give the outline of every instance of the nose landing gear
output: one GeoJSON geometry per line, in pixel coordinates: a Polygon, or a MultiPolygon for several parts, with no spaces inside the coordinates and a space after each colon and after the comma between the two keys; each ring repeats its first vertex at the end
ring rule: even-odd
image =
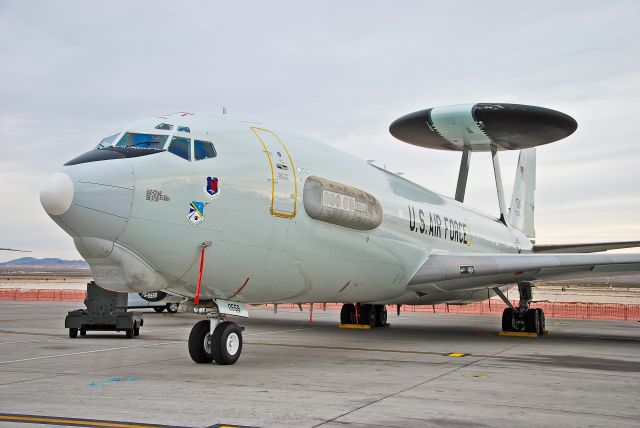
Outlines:
{"type": "Polygon", "coordinates": [[[546,323],[544,311],[539,308],[530,308],[529,306],[532,299],[532,284],[529,282],[518,283],[519,297],[519,306],[515,308],[498,287],[493,288],[494,292],[509,306],[503,311],[502,320],[502,330],[506,332],[522,332],[535,333],[542,336],[545,333],[546,323]]]}
{"type": "Polygon", "coordinates": [[[243,340],[242,335],[243,328],[233,322],[224,320],[222,315],[218,312],[214,310],[209,315],[207,320],[202,320],[195,324],[191,331],[188,341],[188,347],[189,353],[193,361],[200,364],[210,363],[214,360],[217,364],[224,365],[230,365],[235,363],[239,359],[242,349],[243,340]]]}

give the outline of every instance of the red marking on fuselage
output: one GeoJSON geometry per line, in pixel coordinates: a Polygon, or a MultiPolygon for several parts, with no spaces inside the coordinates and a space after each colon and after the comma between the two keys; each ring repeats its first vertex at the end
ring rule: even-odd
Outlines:
{"type": "Polygon", "coordinates": [[[241,287],[231,296],[228,298],[232,298],[236,296],[242,292],[243,290],[247,285],[250,279],[248,276],[245,281],[241,287]]]}

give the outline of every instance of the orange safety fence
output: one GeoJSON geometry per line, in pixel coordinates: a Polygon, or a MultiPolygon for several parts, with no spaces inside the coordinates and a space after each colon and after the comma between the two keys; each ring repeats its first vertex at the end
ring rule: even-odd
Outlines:
{"type": "MultiPolygon", "coordinates": [[[[640,304],[623,304],[580,302],[536,302],[531,306],[544,309],[546,317],[612,320],[621,320],[640,321],[640,304]]],[[[83,290],[53,289],[0,289],[0,301],[50,301],[83,302],[87,293],[83,290]]],[[[418,312],[441,313],[485,315],[499,316],[506,307],[503,301],[490,300],[462,305],[441,304],[433,305],[402,305],[402,312],[418,312]]],[[[338,310],[342,307],[342,303],[326,303],[326,310],[338,310]]],[[[298,308],[298,304],[279,304],[278,307],[284,309],[291,309],[298,308]]],[[[323,304],[314,304],[314,311],[323,310],[323,304]]],[[[311,305],[307,303],[302,305],[303,310],[309,311],[311,305]]],[[[269,309],[273,308],[272,304],[260,305],[269,309]]],[[[389,312],[395,311],[395,306],[390,305],[389,312]]],[[[517,306],[517,301],[513,301],[513,305],[517,306]]]]}
{"type": "Polygon", "coordinates": [[[86,291],[82,290],[56,289],[0,289],[0,301],[51,301],[80,302],[84,301],[86,295],[86,291]]]}
{"type": "MultiPolygon", "coordinates": [[[[535,302],[532,307],[544,309],[546,317],[589,319],[611,320],[640,321],[640,304],[623,304],[580,302],[535,302]]],[[[492,300],[460,305],[443,304],[429,305],[402,305],[401,312],[418,312],[487,315],[500,316],[506,307],[505,302],[492,300]]],[[[343,304],[331,303],[326,303],[326,310],[339,310],[343,304]]],[[[297,304],[279,304],[277,308],[289,309],[298,308],[297,304]]],[[[323,304],[314,304],[314,311],[323,309],[323,304]]],[[[302,308],[307,312],[310,308],[310,304],[303,304],[302,308]]],[[[395,311],[395,305],[389,305],[388,311],[395,311]]],[[[518,301],[512,301],[513,306],[517,306],[518,301]]],[[[262,306],[273,308],[272,304],[262,306]]]]}

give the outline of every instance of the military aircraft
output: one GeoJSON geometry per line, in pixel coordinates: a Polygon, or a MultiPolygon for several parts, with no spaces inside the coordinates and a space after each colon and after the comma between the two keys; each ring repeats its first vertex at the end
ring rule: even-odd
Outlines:
{"type": "Polygon", "coordinates": [[[463,152],[455,198],[444,197],[390,172],[325,145],[283,129],[258,122],[227,115],[178,113],[141,119],[101,141],[96,148],[72,159],[45,180],[39,197],[47,214],[73,238],[76,248],[90,265],[96,284],[115,291],[141,293],[162,290],[190,299],[208,315],[194,326],[188,340],[189,353],[196,363],[234,364],[242,351],[242,329],[226,316],[248,316],[246,304],[342,302],[341,323],[387,324],[386,305],[407,305],[475,302],[498,294],[508,306],[502,317],[503,330],[543,332],[545,320],[543,311],[530,308],[532,280],[610,275],[640,271],[640,255],[626,254],[585,253],[640,245],[636,242],[559,245],[534,244],[535,147],[570,136],[577,128],[577,122],[566,114],[545,108],[514,104],[480,103],[431,108],[403,116],[390,125],[391,134],[402,141],[427,148],[463,152]],[[492,155],[500,213],[498,217],[482,213],[463,204],[470,158],[475,151],[492,155]],[[518,149],[520,153],[510,207],[506,208],[498,152],[518,149]],[[521,302],[515,308],[503,294],[517,284],[521,302]]]}

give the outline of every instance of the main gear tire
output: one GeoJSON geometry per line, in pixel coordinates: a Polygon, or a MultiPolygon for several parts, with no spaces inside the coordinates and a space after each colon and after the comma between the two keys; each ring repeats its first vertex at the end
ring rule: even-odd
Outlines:
{"type": "Polygon", "coordinates": [[[343,304],[342,309],[341,307],[340,320],[341,324],[355,324],[356,320],[355,319],[355,305],[350,303],[346,304],[343,304]]]}
{"type": "Polygon", "coordinates": [[[541,308],[537,308],[536,311],[538,313],[539,323],[539,327],[538,334],[540,335],[544,335],[546,330],[546,318],[544,312],[541,308]]]}
{"type": "Polygon", "coordinates": [[[508,307],[504,309],[502,316],[502,331],[508,332],[510,331],[514,331],[514,322],[513,309],[509,307],[508,307]]]}
{"type": "Polygon", "coordinates": [[[538,334],[540,328],[539,325],[539,318],[537,310],[533,309],[528,309],[525,315],[525,331],[530,333],[534,333],[538,334]]]}
{"type": "Polygon", "coordinates": [[[383,327],[387,325],[387,312],[386,305],[376,305],[375,308],[375,312],[376,316],[375,325],[377,327],[383,327]]]}

